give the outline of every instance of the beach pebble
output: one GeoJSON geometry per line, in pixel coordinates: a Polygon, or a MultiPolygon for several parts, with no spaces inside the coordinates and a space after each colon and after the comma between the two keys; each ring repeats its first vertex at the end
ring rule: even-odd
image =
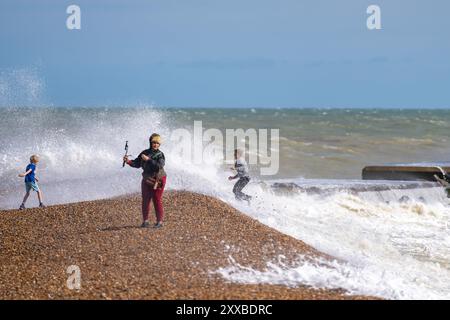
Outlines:
{"type": "Polygon", "coordinates": [[[168,191],[164,193],[165,223],[162,229],[141,229],[140,195],[125,196],[111,199],[52,206],[43,209],[11,210],[0,212],[0,230],[2,237],[0,256],[0,299],[256,299],[366,299],[367,297],[351,296],[340,290],[319,290],[302,286],[294,288],[279,285],[259,284],[250,285],[227,282],[214,271],[230,265],[229,255],[239,264],[261,270],[265,268],[268,262],[276,262],[282,254],[284,262],[294,261],[299,255],[328,257],[300,241],[267,227],[234,209],[223,202],[208,196],[184,191],[168,191]],[[78,291],[67,287],[73,273],[68,273],[68,266],[78,266],[81,287],[78,291]]]}

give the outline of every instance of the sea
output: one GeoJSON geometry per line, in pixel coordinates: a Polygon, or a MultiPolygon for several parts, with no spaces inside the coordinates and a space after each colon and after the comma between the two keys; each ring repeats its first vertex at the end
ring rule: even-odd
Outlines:
{"type": "MultiPolygon", "coordinates": [[[[450,200],[441,186],[434,182],[379,181],[361,180],[363,166],[388,163],[441,163],[450,161],[449,133],[450,129],[450,110],[407,109],[247,108],[166,108],[150,106],[98,107],[53,107],[34,108],[18,107],[0,108],[0,209],[15,209],[20,205],[24,192],[24,181],[17,175],[24,171],[32,153],[40,156],[37,172],[45,203],[49,205],[108,198],[139,192],[140,170],[122,166],[125,140],[132,158],[148,147],[148,138],[153,131],[162,135],[161,149],[166,156],[167,188],[171,190],[186,190],[203,193],[220,199],[261,223],[302,241],[335,258],[331,260],[313,259],[299,255],[296,263],[285,263],[282,256],[268,262],[265,269],[257,269],[236,263],[230,250],[228,266],[209,272],[220,275],[230,282],[279,284],[292,287],[306,285],[318,288],[344,288],[348,294],[368,295],[389,299],[450,299],[450,200]],[[232,163],[224,160],[234,151],[232,147],[203,141],[202,146],[212,143],[222,148],[224,159],[203,150],[193,149],[189,157],[180,152],[180,141],[173,140],[173,133],[182,128],[188,138],[194,137],[194,123],[200,121],[203,128],[224,132],[228,129],[276,129],[279,137],[269,136],[270,153],[278,154],[278,170],[274,175],[261,174],[262,163],[250,163],[251,183],[243,190],[254,197],[250,203],[236,201],[232,193],[233,183],[226,178],[234,173],[229,168],[232,163]],[[195,152],[202,152],[202,162],[193,160],[195,152]]],[[[37,199],[32,194],[26,206],[37,206],[37,199]]],[[[225,242],[224,251],[229,249],[225,242]]]]}

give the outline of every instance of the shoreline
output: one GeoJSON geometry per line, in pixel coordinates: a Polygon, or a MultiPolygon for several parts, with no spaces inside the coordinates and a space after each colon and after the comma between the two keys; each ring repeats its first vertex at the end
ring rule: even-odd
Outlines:
{"type": "Polygon", "coordinates": [[[127,195],[110,199],[81,202],[51,206],[43,209],[33,208],[22,211],[14,210],[0,210],[0,234],[2,238],[0,254],[0,299],[244,299],[340,299],[377,299],[372,297],[347,295],[344,290],[316,289],[304,286],[295,287],[267,284],[246,284],[232,283],[211,272],[230,265],[229,258],[230,254],[237,263],[260,270],[280,255],[286,256],[288,260],[299,255],[329,257],[302,242],[268,227],[245,215],[221,201],[212,197],[186,191],[166,191],[164,195],[165,215],[165,226],[161,229],[141,229],[140,195],[127,195]],[[81,290],[68,290],[66,283],[69,276],[66,269],[72,265],[79,266],[81,273],[81,290]]]}

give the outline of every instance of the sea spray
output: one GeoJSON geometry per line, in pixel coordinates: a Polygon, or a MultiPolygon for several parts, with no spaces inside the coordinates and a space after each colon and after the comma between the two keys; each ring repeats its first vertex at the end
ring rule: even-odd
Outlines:
{"type": "MultiPolygon", "coordinates": [[[[273,177],[272,181],[262,181],[256,175],[245,191],[254,196],[251,206],[236,201],[231,191],[232,183],[227,180],[229,172],[212,160],[199,165],[188,159],[181,158],[172,152],[172,144],[169,139],[164,139],[161,149],[167,156],[168,189],[184,189],[214,196],[230,204],[256,220],[304,242],[344,262],[344,266],[330,264],[325,271],[313,264],[307,266],[314,273],[314,282],[292,274],[305,272],[303,267],[299,271],[283,268],[255,279],[263,283],[265,276],[279,283],[310,284],[319,287],[334,283],[350,292],[368,294],[388,298],[448,298],[450,285],[450,207],[444,191],[436,186],[422,186],[406,189],[393,182],[383,182],[383,190],[371,190],[372,186],[381,183],[325,179],[321,180],[293,179],[299,175],[315,175],[322,178],[336,177],[345,172],[353,172],[348,178],[359,174],[355,160],[336,162],[336,157],[355,159],[355,154],[333,149],[317,148],[317,141],[324,140],[324,144],[347,144],[346,140],[336,138],[343,125],[339,119],[335,137],[329,131],[326,138],[309,126],[304,133],[304,145],[298,144],[292,135],[288,134],[293,116],[276,119],[281,133],[289,136],[281,141],[281,177],[273,177]],[[290,170],[297,173],[289,178],[300,185],[300,192],[279,193],[271,187],[290,170]],[[298,169],[298,163],[307,162],[310,153],[317,159],[311,172],[298,169]],[[308,192],[302,183],[311,185],[317,192],[308,192]]],[[[26,165],[31,154],[38,153],[43,157],[37,172],[47,202],[52,204],[105,198],[139,191],[140,170],[122,167],[123,142],[128,139],[133,157],[148,146],[148,137],[153,132],[159,132],[163,137],[169,137],[172,130],[181,127],[189,128],[197,117],[205,119],[205,125],[216,122],[217,128],[245,126],[241,123],[228,122],[218,123],[224,119],[231,119],[235,111],[219,110],[197,114],[195,110],[169,110],[150,108],[82,108],[2,109],[0,120],[0,180],[0,208],[16,208],[23,193],[23,180],[16,177],[26,165]]],[[[376,131],[361,138],[362,143],[351,146],[353,151],[361,152],[370,139],[373,146],[389,143],[376,131]]],[[[320,116],[311,111],[304,111],[305,117],[330,117],[334,111],[320,116]]],[[[445,124],[439,127],[434,140],[442,141],[441,131],[449,132],[445,124]]],[[[258,111],[254,117],[268,117],[270,110],[258,111]]],[[[423,146],[428,155],[431,147],[428,143],[423,146]]],[[[229,277],[233,281],[244,281],[235,277],[229,277]]],[[[333,130],[333,121],[327,128],[333,130]]],[[[394,161],[386,155],[385,161],[394,161]]],[[[431,113],[430,120],[438,117],[431,113]]],[[[398,152],[402,146],[394,145],[398,152]]],[[[290,111],[277,110],[286,114],[290,111]]],[[[347,113],[347,120],[353,116],[347,113]]]]}
{"type": "Polygon", "coordinates": [[[0,169],[0,208],[11,208],[16,206],[18,190],[22,190],[23,180],[17,178],[17,173],[23,171],[30,155],[36,153],[42,157],[37,170],[41,185],[49,203],[61,203],[104,198],[138,191],[139,171],[130,172],[122,168],[121,155],[125,138],[130,141],[130,150],[133,155],[148,147],[148,136],[153,132],[160,132],[163,136],[168,133],[167,127],[162,127],[162,114],[151,107],[125,111],[121,110],[74,108],[41,108],[37,109],[21,108],[2,110],[0,133],[1,164],[0,169]]]}
{"type": "Polygon", "coordinates": [[[235,206],[261,222],[280,231],[303,241],[324,252],[346,262],[331,265],[325,269],[302,263],[293,268],[272,265],[268,270],[245,270],[231,263],[229,267],[219,271],[227,280],[252,283],[253,279],[259,279],[261,283],[267,282],[290,285],[311,285],[315,287],[341,287],[355,294],[367,294],[392,299],[445,299],[450,297],[449,281],[450,277],[450,239],[449,235],[450,209],[444,193],[440,188],[402,190],[400,194],[408,194],[411,200],[406,204],[396,201],[380,202],[377,195],[370,192],[363,192],[359,195],[342,191],[329,196],[300,194],[289,196],[280,196],[259,193],[258,188],[253,184],[251,193],[260,195],[250,208],[239,204],[235,206]],[[310,275],[303,272],[313,272],[314,282],[303,281],[310,275]],[[427,196],[427,204],[417,199],[427,196]]]}
{"type": "Polygon", "coordinates": [[[40,75],[37,68],[19,68],[21,69],[6,70],[0,71],[0,107],[4,107],[33,106],[39,106],[43,105],[43,93],[45,90],[45,81],[40,75]]]}
{"type": "Polygon", "coordinates": [[[361,295],[392,299],[449,299],[450,295],[437,295],[433,290],[429,290],[423,281],[428,279],[417,279],[413,283],[407,284],[390,271],[369,266],[361,266],[357,267],[341,261],[307,257],[300,255],[292,265],[287,265],[281,261],[275,262],[268,262],[266,268],[261,270],[239,264],[231,256],[229,260],[229,266],[221,268],[211,273],[220,275],[228,281],[246,284],[261,284],[284,285],[289,287],[308,286],[318,289],[324,288],[331,289],[344,289],[347,295],[361,295]]]}

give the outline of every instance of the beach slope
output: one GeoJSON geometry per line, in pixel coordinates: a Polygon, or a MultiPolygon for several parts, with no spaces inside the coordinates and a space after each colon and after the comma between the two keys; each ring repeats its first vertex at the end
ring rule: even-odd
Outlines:
{"type": "Polygon", "coordinates": [[[299,255],[323,255],[300,241],[269,228],[243,214],[219,200],[204,195],[181,191],[167,191],[164,196],[166,214],[165,225],[162,229],[140,229],[140,196],[134,195],[111,199],[52,206],[44,209],[33,209],[0,211],[0,299],[365,299],[366,297],[347,296],[342,290],[319,290],[303,286],[291,288],[285,286],[265,284],[256,285],[229,283],[213,271],[230,265],[230,256],[242,265],[263,269],[268,261],[275,261],[280,254],[288,258],[299,255]],[[72,265],[78,266],[81,273],[81,290],[70,290],[67,286],[67,268],[72,265]]]}

